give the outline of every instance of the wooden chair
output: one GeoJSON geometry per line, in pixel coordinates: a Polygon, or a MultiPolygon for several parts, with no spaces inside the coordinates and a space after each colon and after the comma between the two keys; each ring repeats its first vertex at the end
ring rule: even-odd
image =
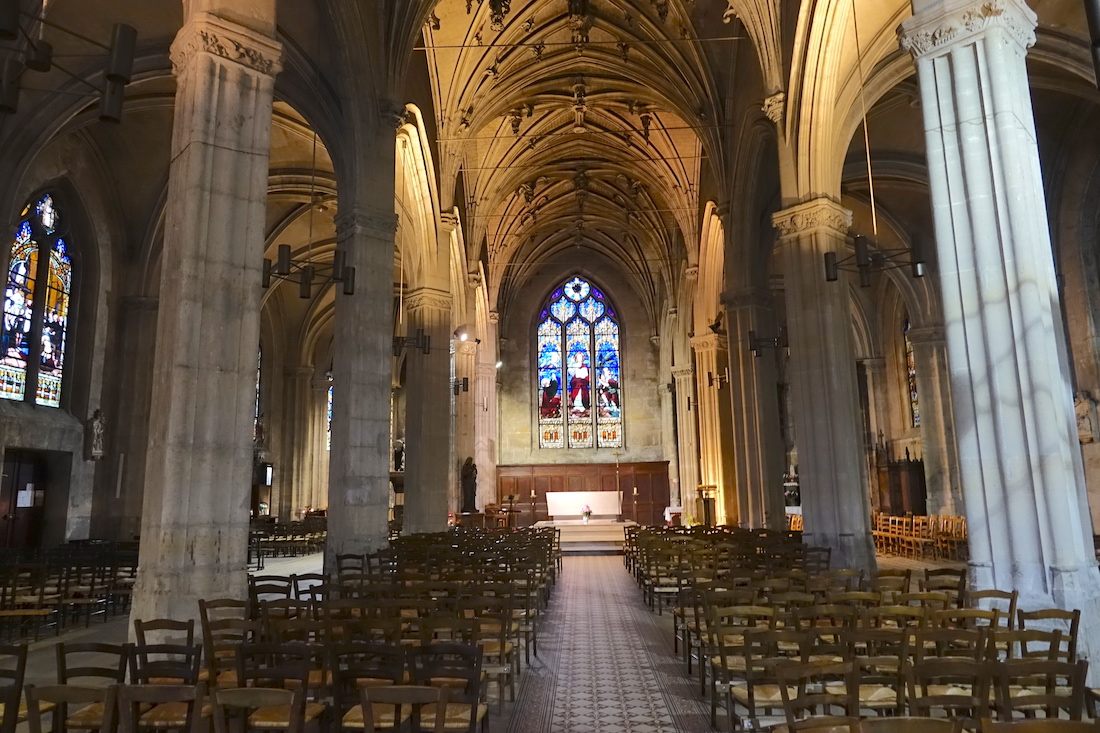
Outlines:
{"type": "Polygon", "coordinates": [[[304,726],[305,691],[301,688],[293,690],[254,687],[214,690],[212,694],[212,713],[215,733],[236,733],[256,730],[263,731],[281,730],[287,733],[299,733],[304,726]]]}
{"type": "MultiPolygon", "coordinates": [[[[60,685],[68,685],[79,679],[84,684],[93,679],[100,686],[120,685],[124,683],[131,658],[132,648],[129,644],[72,643],[60,642],[55,645],[57,680],[60,685]]],[[[65,727],[84,729],[102,729],[109,715],[102,704],[93,703],[69,715],[63,722],[65,727]]]]}
{"type": "Polygon", "coordinates": [[[0,733],[14,733],[17,724],[26,718],[26,707],[21,704],[27,657],[27,648],[24,644],[23,645],[0,646],[0,733]]]}
{"type": "Polygon", "coordinates": [[[265,642],[244,642],[236,648],[237,687],[259,687],[277,689],[303,690],[307,700],[303,713],[305,722],[309,723],[322,717],[327,712],[327,706],[319,702],[309,702],[310,697],[316,693],[318,698],[328,698],[330,683],[324,672],[325,664],[318,659],[323,656],[323,649],[306,644],[284,644],[265,642]]]}
{"type": "Polygon", "coordinates": [[[65,733],[72,728],[84,728],[68,724],[71,719],[79,719],[79,713],[91,707],[98,709],[99,725],[97,729],[107,733],[115,731],[115,724],[117,685],[106,686],[50,685],[42,686],[26,685],[27,720],[30,733],[43,733],[42,716],[52,710],[53,724],[51,728],[52,733],[65,733]]]}
{"type": "MultiPolygon", "coordinates": [[[[418,685],[402,685],[383,687],[364,687],[359,690],[361,702],[344,717],[342,727],[349,730],[376,731],[396,731],[406,723],[410,724],[410,730],[422,731],[422,711],[428,705],[434,711],[446,708],[448,701],[448,688],[444,686],[418,685]]],[[[434,724],[430,729],[435,733],[446,731],[447,719],[445,715],[434,715],[434,724]]]]}
{"type": "Polygon", "coordinates": [[[139,733],[146,731],[178,730],[184,733],[202,733],[203,701],[205,694],[205,684],[197,685],[123,685],[118,688],[117,706],[120,733],[139,733]]]}
{"type": "Polygon", "coordinates": [[[488,711],[487,706],[481,703],[481,675],[482,655],[480,649],[466,645],[444,644],[435,644],[424,647],[410,647],[407,651],[410,675],[414,684],[424,686],[445,686],[449,687],[447,702],[444,706],[425,704],[421,711],[421,726],[429,728],[437,728],[437,719],[441,714],[444,719],[444,730],[451,731],[461,730],[473,733],[479,725],[483,726],[488,711]]]}
{"type": "Polygon", "coordinates": [[[779,689],[781,694],[787,729],[793,731],[825,726],[848,725],[858,721],[859,713],[858,691],[859,687],[859,669],[850,661],[840,662],[821,662],[802,664],[778,665],[775,670],[779,689]]]}
{"type": "Polygon", "coordinates": [[[136,618],[134,622],[136,640],[139,646],[162,642],[183,644],[191,647],[195,642],[195,620],[179,621],[164,618],[146,621],[136,618]]]}
{"type": "Polygon", "coordinates": [[[968,590],[963,594],[963,608],[978,608],[987,607],[1001,611],[1001,623],[1010,629],[1016,629],[1019,592],[1015,590],[1010,592],[992,589],[978,591],[968,590]]]}
{"type": "Polygon", "coordinates": [[[998,717],[1007,720],[1034,716],[1037,711],[1042,711],[1047,719],[1059,718],[1063,712],[1071,720],[1081,720],[1085,708],[1087,663],[1083,660],[1076,662],[1036,659],[1011,659],[993,666],[998,717]]]}
{"type": "Polygon", "coordinates": [[[859,725],[859,733],[960,733],[962,729],[960,721],[941,718],[897,716],[899,717],[873,718],[868,718],[861,721],[859,725]]]}
{"type": "Polygon", "coordinates": [[[130,658],[130,681],[135,684],[160,684],[195,685],[201,681],[201,645],[174,644],[139,644],[134,646],[130,658]]]}
{"type": "Polygon", "coordinates": [[[199,599],[204,655],[208,684],[213,688],[226,688],[237,687],[236,649],[242,643],[259,640],[261,624],[248,618],[248,603],[234,599],[221,599],[211,600],[199,599]]]}
{"type": "MultiPolygon", "coordinates": [[[[329,666],[333,674],[333,719],[342,722],[361,701],[359,692],[362,688],[374,686],[390,686],[402,684],[405,680],[406,652],[400,645],[366,641],[348,641],[332,644],[329,649],[329,666]]],[[[363,721],[363,715],[361,709],[352,719],[348,727],[356,727],[356,720],[363,721]]]]}
{"type": "Polygon", "coordinates": [[[907,669],[907,695],[909,712],[914,715],[932,717],[947,717],[961,721],[964,727],[972,729],[977,727],[978,721],[987,716],[990,699],[990,679],[988,665],[984,662],[971,659],[948,657],[933,657],[916,661],[907,669]]]}
{"type": "Polygon", "coordinates": [[[1063,631],[1062,641],[1066,646],[1065,650],[1059,656],[1067,661],[1076,661],[1077,641],[1081,615],[1080,610],[1069,611],[1051,608],[1028,612],[1023,610],[1018,610],[1018,625],[1019,629],[1060,627],[1063,631]]]}

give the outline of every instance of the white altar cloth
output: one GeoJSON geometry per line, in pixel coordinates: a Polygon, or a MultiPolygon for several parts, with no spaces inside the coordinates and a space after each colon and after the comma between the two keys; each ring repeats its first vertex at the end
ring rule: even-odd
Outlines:
{"type": "Polygon", "coordinates": [[[620,514],[618,492],[614,491],[593,491],[589,492],[580,491],[576,492],[546,492],[548,516],[559,518],[579,517],[586,505],[590,507],[593,516],[616,516],[620,514]]]}

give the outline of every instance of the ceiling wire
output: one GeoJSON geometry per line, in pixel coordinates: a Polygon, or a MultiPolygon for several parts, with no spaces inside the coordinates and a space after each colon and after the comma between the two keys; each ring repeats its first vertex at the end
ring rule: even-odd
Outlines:
{"type": "MultiPolygon", "coordinates": [[[[746,36],[720,36],[722,37],[683,39],[640,39],[625,41],[584,41],[582,47],[611,46],[617,48],[621,45],[631,46],[639,45],[684,44],[699,44],[717,42],[725,42],[747,40],[746,36]]],[[[537,42],[520,42],[504,44],[455,44],[420,46],[413,47],[414,51],[424,51],[446,49],[483,49],[487,51],[495,49],[506,49],[516,47],[540,47],[544,48],[555,47],[576,47],[578,43],[571,41],[552,42],[546,41],[537,42]]]]}
{"type": "Polygon", "coordinates": [[[872,166],[868,127],[868,111],[866,99],[866,81],[863,68],[862,52],[859,38],[858,15],[856,4],[856,0],[852,0],[852,15],[857,57],[857,66],[860,83],[860,97],[862,108],[863,133],[866,157],[866,164],[869,188],[869,194],[873,236],[878,237],[878,226],[876,200],[872,170],[872,166]]]}

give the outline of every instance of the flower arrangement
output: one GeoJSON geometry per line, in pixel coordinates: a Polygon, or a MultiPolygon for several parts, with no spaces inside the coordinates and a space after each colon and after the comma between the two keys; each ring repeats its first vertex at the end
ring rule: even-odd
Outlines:
{"type": "Polygon", "coordinates": [[[583,508],[581,514],[582,518],[586,521],[591,517],[592,513],[590,506],[586,504],[583,508]]]}

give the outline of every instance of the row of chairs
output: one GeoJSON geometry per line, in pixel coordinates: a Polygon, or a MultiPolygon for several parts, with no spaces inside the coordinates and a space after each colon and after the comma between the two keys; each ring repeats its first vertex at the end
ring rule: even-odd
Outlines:
{"type": "MultiPolygon", "coordinates": [[[[309,662],[316,651],[300,645],[242,644],[235,651],[236,685],[219,687],[200,679],[195,650],[182,645],[157,645],[155,651],[129,645],[100,645],[97,658],[138,659],[151,653],[161,657],[147,668],[133,665],[129,685],[125,680],[125,662],[103,667],[59,668],[58,684],[46,686],[22,685],[26,659],[26,646],[0,648],[0,660],[5,654],[15,658],[14,670],[1,673],[0,700],[3,704],[0,732],[10,733],[18,722],[27,721],[33,733],[41,733],[43,715],[53,715],[52,731],[89,730],[113,733],[116,721],[126,731],[178,729],[197,732],[200,721],[213,717],[216,729],[224,733],[229,711],[217,708],[249,708],[246,722],[256,729],[297,731],[310,722],[333,731],[360,731],[394,727],[415,720],[415,730],[473,729],[480,724],[484,730],[487,707],[481,698],[481,649],[465,644],[439,644],[411,647],[363,642],[345,642],[326,650],[333,660],[333,683],[322,687],[314,683],[309,662]],[[398,693],[373,694],[381,688],[402,688],[398,693]],[[386,705],[410,705],[406,713],[386,705]],[[18,701],[20,691],[26,689],[24,701],[18,701]]],[[[78,651],[71,648],[58,653],[61,659],[78,651]]]]}
{"type": "Polygon", "coordinates": [[[105,618],[126,611],[129,607],[136,576],[137,558],[136,548],[105,545],[51,550],[34,557],[0,565],[0,640],[38,639],[43,631],[52,628],[55,634],[75,624],[88,625],[93,617],[99,616],[105,618]]]}
{"type": "Polygon", "coordinates": [[[1042,712],[1047,717],[1081,718],[1085,707],[1087,662],[1061,658],[1059,632],[1055,630],[1045,644],[1037,640],[1025,651],[1019,639],[1025,632],[998,629],[879,629],[815,626],[779,629],[744,625],[753,621],[743,608],[714,609],[708,621],[707,651],[711,677],[712,719],[716,714],[718,693],[724,691],[730,718],[759,724],[761,718],[781,709],[789,719],[828,714],[836,707],[843,708],[843,715],[949,715],[965,719],[971,729],[991,714],[1009,720],[1042,712]],[[789,693],[806,684],[833,696],[814,705],[789,693]],[[791,674],[806,676],[793,682],[791,674]]]}
{"type": "Polygon", "coordinates": [[[967,527],[965,517],[946,515],[910,515],[898,516],[876,511],[872,513],[872,534],[878,553],[924,559],[964,560],[967,555],[967,527]]]}

